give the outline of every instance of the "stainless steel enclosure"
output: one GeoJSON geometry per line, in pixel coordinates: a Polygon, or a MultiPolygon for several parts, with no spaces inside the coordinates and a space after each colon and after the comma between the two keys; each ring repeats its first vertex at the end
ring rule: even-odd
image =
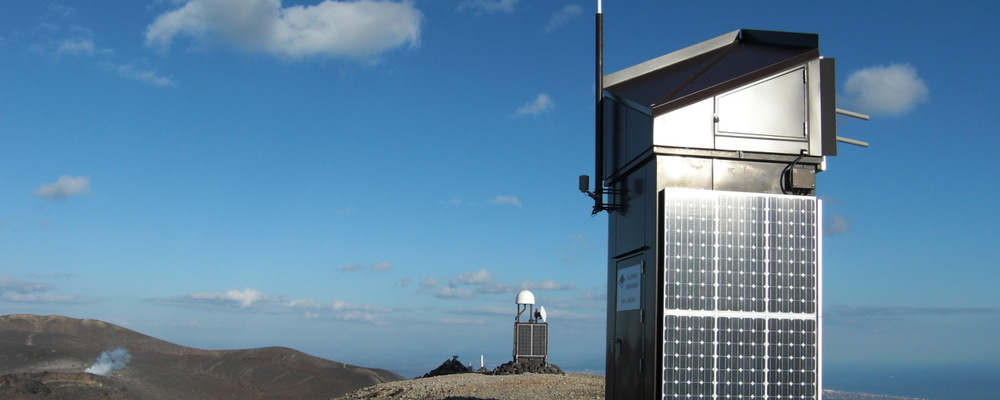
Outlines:
{"type": "Polygon", "coordinates": [[[822,170],[825,156],[836,154],[834,60],[819,57],[818,35],[742,29],[606,76],[601,107],[604,134],[602,176],[609,203],[608,311],[606,393],[608,399],[818,399],[821,395],[821,203],[815,196],[816,174],[822,170]]]}

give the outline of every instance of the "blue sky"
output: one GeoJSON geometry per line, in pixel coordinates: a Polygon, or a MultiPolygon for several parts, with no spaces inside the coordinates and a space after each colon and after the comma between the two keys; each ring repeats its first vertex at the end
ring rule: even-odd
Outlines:
{"type": "MultiPolygon", "coordinates": [[[[593,172],[593,2],[502,0],[320,2],[264,0],[103,1],[14,1],[0,15],[0,313],[56,314],[104,320],[184,345],[210,349],[285,345],[331,359],[392,369],[409,376],[428,371],[454,354],[471,363],[482,353],[492,366],[509,360],[515,292],[528,287],[549,312],[552,327],[551,361],[573,370],[603,370],[606,216],[590,216],[591,201],[576,190],[576,176],[593,172]]],[[[839,105],[874,116],[870,122],[841,117],[839,135],[872,142],[867,150],[845,145],[818,180],[828,228],[824,239],[825,369],[830,374],[859,365],[1000,365],[1000,315],[996,157],[996,100],[1000,5],[994,2],[718,2],[605,1],[605,71],[609,73],[740,28],[819,33],[822,55],[837,59],[839,105]]]]}

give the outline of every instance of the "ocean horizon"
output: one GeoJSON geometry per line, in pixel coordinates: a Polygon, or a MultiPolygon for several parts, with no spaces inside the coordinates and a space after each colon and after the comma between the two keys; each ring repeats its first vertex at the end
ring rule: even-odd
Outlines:
{"type": "Polygon", "coordinates": [[[823,375],[823,388],[848,392],[857,392],[937,400],[993,400],[1000,397],[1000,363],[963,363],[920,365],[888,364],[880,365],[848,365],[824,366],[823,375]]]}

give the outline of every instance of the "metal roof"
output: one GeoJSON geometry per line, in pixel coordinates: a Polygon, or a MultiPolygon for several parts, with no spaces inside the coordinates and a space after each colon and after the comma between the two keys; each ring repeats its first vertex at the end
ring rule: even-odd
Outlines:
{"type": "Polygon", "coordinates": [[[740,85],[819,57],[818,35],[814,34],[741,29],[604,76],[604,90],[617,96],[650,108],[654,115],[659,115],[668,111],[720,93],[740,85]]]}

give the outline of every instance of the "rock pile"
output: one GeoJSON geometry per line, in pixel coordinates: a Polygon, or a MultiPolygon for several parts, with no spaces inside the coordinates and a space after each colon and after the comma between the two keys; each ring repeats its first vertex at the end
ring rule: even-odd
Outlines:
{"type": "Polygon", "coordinates": [[[424,375],[420,378],[425,378],[444,375],[475,372],[458,361],[458,356],[453,356],[451,360],[447,360],[438,367],[424,375]]]}
{"type": "Polygon", "coordinates": [[[565,372],[561,368],[556,365],[543,362],[538,362],[520,363],[513,361],[501,365],[494,369],[491,374],[494,375],[508,375],[528,373],[545,374],[552,374],[565,375],[565,372]]]}

